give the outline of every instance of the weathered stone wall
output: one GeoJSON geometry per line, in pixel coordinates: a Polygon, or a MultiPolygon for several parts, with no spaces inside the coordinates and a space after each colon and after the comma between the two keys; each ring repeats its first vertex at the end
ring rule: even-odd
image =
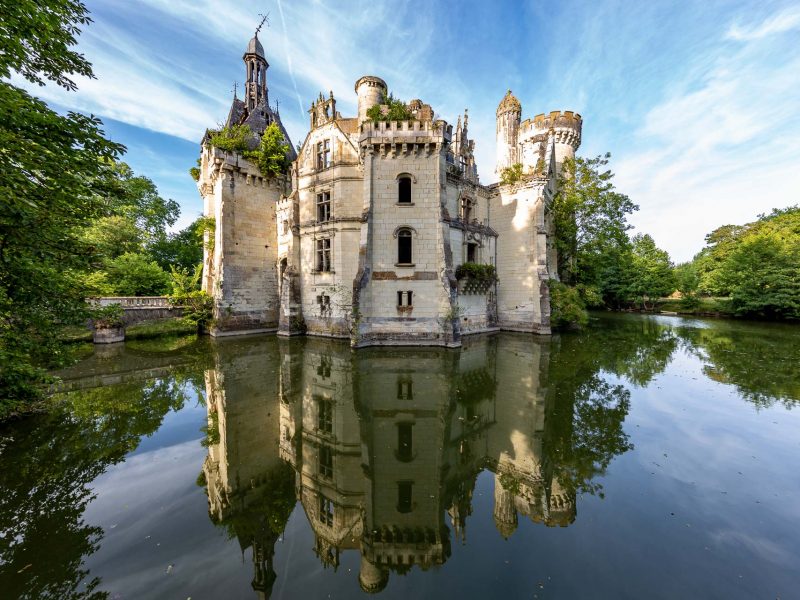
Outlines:
{"type": "Polygon", "coordinates": [[[276,206],[285,188],[285,181],[281,179],[268,180],[262,177],[257,168],[235,153],[228,153],[208,146],[203,150],[204,156],[200,187],[203,192],[207,215],[215,218],[215,237],[212,254],[205,263],[204,290],[214,298],[214,313],[215,323],[211,330],[211,335],[224,335],[234,333],[273,331],[277,329],[279,317],[279,303],[277,265],[278,257],[277,218],[276,206]]]}

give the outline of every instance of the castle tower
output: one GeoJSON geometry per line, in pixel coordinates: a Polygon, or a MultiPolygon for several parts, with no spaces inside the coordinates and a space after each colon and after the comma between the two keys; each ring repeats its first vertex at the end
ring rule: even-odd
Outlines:
{"type": "Polygon", "coordinates": [[[521,116],[521,104],[509,89],[497,108],[496,117],[496,173],[500,174],[504,168],[509,167],[518,162],[517,153],[517,148],[521,116]]]}
{"type": "Polygon", "coordinates": [[[261,103],[268,104],[266,73],[269,65],[265,58],[263,46],[258,39],[257,34],[249,41],[246,51],[243,56],[246,67],[245,102],[248,110],[252,110],[261,103]]]}
{"type": "Polygon", "coordinates": [[[355,91],[357,95],[358,109],[358,123],[360,124],[367,120],[366,112],[373,106],[382,102],[387,93],[387,84],[381,78],[374,76],[362,76],[355,84],[355,91]]]}
{"type": "MultiPolygon", "coordinates": [[[[213,298],[214,325],[209,329],[212,335],[274,331],[279,327],[279,294],[277,205],[287,194],[291,179],[285,174],[262,174],[257,165],[247,159],[239,152],[222,150],[211,143],[214,131],[207,131],[201,143],[201,155],[198,188],[204,200],[204,216],[213,218],[214,232],[207,235],[204,259],[203,290],[213,298]]],[[[245,99],[234,97],[224,127],[245,126],[252,132],[248,144],[251,149],[257,146],[265,130],[273,123],[279,127],[289,147],[287,158],[294,159],[296,154],[278,114],[269,107],[266,80],[267,63],[263,48],[256,34],[249,42],[243,57],[246,68],[245,99]]]]}
{"type": "Polygon", "coordinates": [[[525,124],[530,126],[524,128],[523,138],[532,140],[545,137],[549,138],[555,149],[555,160],[558,172],[566,158],[572,159],[581,142],[582,122],[582,115],[569,111],[553,111],[548,114],[540,114],[535,116],[532,121],[526,120],[525,124]]]}

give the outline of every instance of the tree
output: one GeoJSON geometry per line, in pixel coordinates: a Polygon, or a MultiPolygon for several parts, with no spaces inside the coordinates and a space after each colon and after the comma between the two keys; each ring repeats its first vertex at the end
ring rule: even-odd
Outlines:
{"type": "Polygon", "coordinates": [[[384,95],[382,102],[371,107],[367,111],[366,116],[376,123],[380,121],[407,121],[413,119],[413,115],[406,104],[401,100],[394,97],[392,93],[387,96],[384,95]]]}
{"type": "Polygon", "coordinates": [[[188,271],[193,270],[195,266],[202,263],[203,257],[203,238],[205,218],[200,217],[187,227],[176,233],[172,233],[154,243],[148,248],[148,252],[159,265],[166,271],[173,267],[188,271]]]}
{"type": "Polygon", "coordinates": [[[256,150],[244,152],[244,157],[254,163],[259,169],[264,177],[270,179],[286,172],[290,164],[288,156],[289,147],[280,128],[273,122],[266,129],[256,150]]]}
{"type": "MultiPolygon", "coordinates": [[[[0,82],[0,212],[0,392],[0,417],[23,407],[24,403],[42,397],[39,385],[46,377],[41,367],[64,360],[65,350],[52,333],[64,324],[81,322],[87,315],[83,283],[78,274],[92,263],[92,250],[81,235],[93,220],[104,213],[105,201],[102,194],[109,182],[109,161],[115,159],[125,148],[105,139],[98,118],[70,112],[62,116],[21,89],[4,81],[0,82]]],[[[71,75],[92,76],[90,64],[72,48],[80,26],[90,22],[85,5],[75,0],[55,0],[45,3],[28,0],[13,2],[2,0],[3,34],[0,38],[0,78],[5,80],[14,72],[39,85],[49,80],[67,89],[75,89],[71,75]]]]}
{"type": "Polygon", "coordinates": [[[156,296],[169,292],[170,276],[154,261],[148,255],[137,253],[126,253],[106,262],[104,270],[106,277],[104,281],[108,294],[124,296],[156,296]]]}
{"type": "Polygon", "coordinates": [[[640,301],[643,308],[648,309],[647,301],[671,294],[675,288],[675,283],[670,259],[667,252],[658,248],[651,236],[644,234],[637,234],[632,241],[632,276],[630,286],[630,296],[636,301],[640,301]]]}
{"type": "Polygon", "coordinates": [[[554,243],[558,253],[558,271],[562,280],[569,284],[583,283],[589,285],[600,285],[600,278],[606,255],[611,251],[622,251],[628,244],[627,232],[631,227],[627,222],[627,216],[639,208],[627,196],[616,191],[612,182],[613,173],[605,168],[609,161],[610,153],[590,159],[578,157],[564,161],[559,179],[558,190],[549,208],[555,227],[554,243]]]}

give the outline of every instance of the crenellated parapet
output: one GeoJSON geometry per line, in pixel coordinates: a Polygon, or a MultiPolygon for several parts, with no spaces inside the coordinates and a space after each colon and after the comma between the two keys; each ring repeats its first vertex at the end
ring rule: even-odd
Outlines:
{"type": "Polygon", "coordinates": [[[377,122],[367,121],[360,124],[359,146],[364,150],[369,148],[382,154],[407,154],[411,152],[415,153],[424,150],[431,152],[449,145],[452,139],[452,126],[442,120],[432,121],[409,120],[410,121],[381,121],[377,122]]]}
{"type": "Polygon", "coordinates": [[[527,119],[521,123],[521,137],[526,138],[538,135],[546,135],[552,131],[555,143],[569,145],[576,151],[581,142],[582,122],[582,115],[569,111],[552,111],[548,114],[540,114],[531,119],[527,119]]]}

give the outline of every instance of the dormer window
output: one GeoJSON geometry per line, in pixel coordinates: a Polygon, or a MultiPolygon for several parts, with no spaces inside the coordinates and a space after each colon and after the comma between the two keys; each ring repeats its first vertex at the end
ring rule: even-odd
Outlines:
{"type": "Polygon", "coordinates": [[[411,204],[411,177],[407,176],[401,176],[398,180],[398,203],[403,204],[411,204]]]}

